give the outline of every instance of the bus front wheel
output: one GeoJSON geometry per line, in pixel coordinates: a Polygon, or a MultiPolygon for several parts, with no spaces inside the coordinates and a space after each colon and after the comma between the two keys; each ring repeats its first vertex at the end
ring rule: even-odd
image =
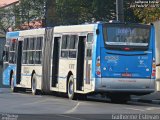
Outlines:
{"type": "Polygon", "coordinates": [[[75,99],[74,86],[74,82],[73,75],[70,75],[68,82],[68,86],[67,84],[68,88],[67,86],[68,90],[67,88],[68,98],[72,100],[75,99]]]}
{"type": "Polygon", "coordinates": [[[16,87],[14,85],[14,75],[12,73],[10,79],[10,85],[12,93],[13,92],[17,92],[18,91],[16,87]]]}
{"type": "Polygon", "coordinates": [[[31,82],[32,82],[32,93],[33,95],[37,95],[38,94],[37,87],[36,75],[34,74],[33,74],[31,82]]]}

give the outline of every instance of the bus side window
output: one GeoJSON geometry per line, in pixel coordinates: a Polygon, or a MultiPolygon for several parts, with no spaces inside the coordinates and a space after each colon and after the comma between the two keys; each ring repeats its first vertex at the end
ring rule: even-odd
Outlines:
{"type": "Polygon", "coordinates": [[[29,47],[29,38],[24,38],[23,47],[23,51],[22,64],[28,64],[28,51],[27,51],[29,47]]]}
{"type": "Polygon", "coordinates": [[[91,49],[87,49],[86,57],[89,58],[93,57],[92,56],[92,50],[91,49]]]}
{"type": "Polygon", "coordinates": [[[70,40],[69,45],[69,58],[76,58],[77,49],[76,51],[78,43],[78,36],[76,35],[72,35],[71,34],[70,38],[69,42],[70,40]]]}
{"type": "Polygon", "coordinates": [[[37,37],[36,43],[35,54],[35,64],[41,64],[42,62],[42,51],[43,41],[43,37],[37,37]]]}
{"type": "Polygon", "coordinates": [[[34,50],[35,44],[35,39],[37,38],[30,38],[29,41],[29,49],[27,50],[34,50]]]}
{"type": "Polygon", "coordinates": [[[35,38],[30,38],[29,41],[29,46],[28,51],[29,49],[28,54],[28,63],[30,64],[34,64],[34,58],[35,54],[34,56],[35,52],[35,46],[36,38],[34,37],[35,38]]]}
{"type": "Polygon", "coordinates": [[[37,37],[36,48],[36,50],[42,50],[43,41],[43,37],[37,37]]]}
{"type": "Polygon", "coordinates": [[[93,42],[93,33],[89,33],[87,36],[87,42],[89,43],[93,42]]]}
{"type": "Polygon", "coordinates": [[[87,45],[86,43],[87,47],[86,52],[86,57],[90,59],[91,59],[92,55],[92,49],[93,37],[93,33],[88,33],[87,38],[87,45]]]}
{"type": "Polygon", "coordinates": [[[13,65],[16,61],[16,58],[15,53],[17,40],[15,39],[11,39],[10,47],[9,56],[9,63],[13,63],[13,65]]]}
{"type": "Polygon", "coordinates": [[[63,35],[62,38],[61,51],[61,57],[64,58],[68,58],[68,45],[69,39],[69,35],[63,35]]]}

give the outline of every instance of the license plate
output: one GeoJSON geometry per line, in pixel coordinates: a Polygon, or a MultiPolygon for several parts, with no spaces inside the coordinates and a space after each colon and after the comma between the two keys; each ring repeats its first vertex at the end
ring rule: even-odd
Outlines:
{"type": "Polygon", "coordinates": [[[130,77],[133,76],[129,73],[122,73],[122,77],[130,77]]]}

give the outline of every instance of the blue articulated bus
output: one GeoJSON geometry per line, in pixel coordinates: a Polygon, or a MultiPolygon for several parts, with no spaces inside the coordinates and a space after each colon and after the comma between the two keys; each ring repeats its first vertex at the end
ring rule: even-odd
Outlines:
{"type": "Polygon", "coordinates": [[[93,93],[99,93],[104,94],[111,98],[112,101],[117,102],[124,102],[128,101],[131,95],[142,95],[151,93],[155,91],[156,68],[155,47],[155,33],[153,25],[118,23],[95,23],[93,24],[63,26],[57,26],[53,28],[46,28],[7,33],[6,53],[5,57],[9,59],[4,62],[4,73],[3,82],[7,85],[11,85],[13,90],[17,90],[19,88],[31,88],[33,94],[37,94],[37,91],[42,91],[46,92],[53,91],[66,93],[71,100],[78,96],[93,93]],[[12,48],[16,42],[15,49],[12,48]],[[15,53],[15,57],[11,56],[15,53]],[[12,59],[16,60],[13,63],[12,59]]]}

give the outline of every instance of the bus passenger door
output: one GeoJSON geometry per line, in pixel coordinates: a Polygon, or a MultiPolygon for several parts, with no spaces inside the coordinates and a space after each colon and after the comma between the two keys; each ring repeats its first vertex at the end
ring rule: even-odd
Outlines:
{"type": "Polygon", "coordinates": [[[87,44],[86,43],[85,56],[85,66],[84,73],[85,71],[85,76],[84,81],[85,79],[84,85],[84,89],[87,93],[87,90],[89,92],[92,88],[91,84],[92,86],[91,81],[91,74],[92,60],[91,58],[92,54],[92,49],[91,45],[87,44]]]}
{"type": "Polygon", "coordinates": [[[91,69],[92,71],[92,49],[93,37],[93,33],[89,33],[87,36],[87,38],[85,48],[85,66],[84,73],[85,71],[85,76],[84,80],[85,80],[84,84],[84,88],[85,92],[90,92],[92,88],[91,77],[92,73],[91,69]]]}
{"type": "Polygon", "coordinates": [[[60,45],[60,41],[61,37],[55,37],[54,40],[53,54],[52,59],[52,83],[51,81],[52,86],[50,87],[59,87],[57,86],[58,82],[58,74],[59,68],[58,70],[59,66],[59,55],[60,45]]]}
{"type": "Polygon", "coordinates": [[[17,64],[16,71],[16,84],[20,84],[21,80],[21,73],[22,59],[22,44],[23,42],[22,41],[18,41],[18,44],[16,56],[17,57],[16,64],[17,64]]]}
{"type": "Polygon", "coordinates": [[[84,65],[85,51],[85,42],[86,36],[79,36],[78,48],[77,63],[77,72],[76,76],[77,74],[76,79],[77,77],[76,84],[76,90],[83,91],[84,89],[84,65]]]}

